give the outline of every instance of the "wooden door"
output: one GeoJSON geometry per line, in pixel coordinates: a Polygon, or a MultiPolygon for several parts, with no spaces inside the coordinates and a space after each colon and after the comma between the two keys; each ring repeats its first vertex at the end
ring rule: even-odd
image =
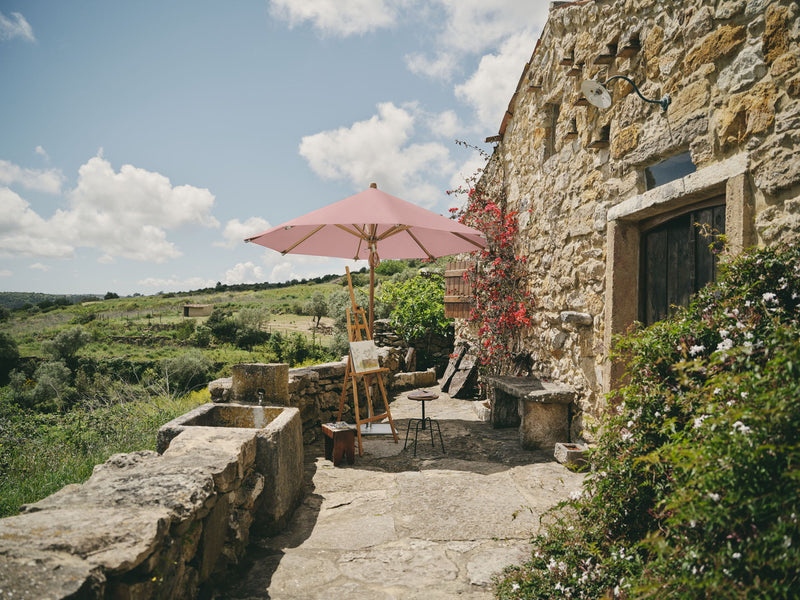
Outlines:
{"type": "Polygon", "coordinates": [[[640,260],[640,320],[648,325],[665,318],[669,314],[671,306],[688,306],[691,295],[716,278],[716,258],[710,247],[714,240],[708,231],[714,234],[723,234],[725,230],[725,205],[716,203],[723,198],[717,198],[697,208],[652,225],[642,233],[640,260]]]}

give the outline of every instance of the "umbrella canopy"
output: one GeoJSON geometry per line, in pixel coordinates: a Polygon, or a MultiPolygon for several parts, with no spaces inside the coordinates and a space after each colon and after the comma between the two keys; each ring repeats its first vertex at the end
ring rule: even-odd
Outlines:
{"type": "Polygon", "coordinates": [[[485,238],[481,232],[379,190],[374,183],[367,190],[279,225],[245,240],[285,253],[369,260],[370,267],[370,330],[373,322],[374,290],[374,269],[382,258],[402,259],[423,258],[429,259],[476,250],[485,247],[485,238]]]}

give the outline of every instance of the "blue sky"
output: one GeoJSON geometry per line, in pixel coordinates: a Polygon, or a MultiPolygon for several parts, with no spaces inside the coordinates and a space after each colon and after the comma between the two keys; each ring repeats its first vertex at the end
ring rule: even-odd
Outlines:
{"type": "Polygon", "coordinates": [[[550,3],[543,0],[245,0],[224,3],[204,0],[79,0],[0,0],[0,291],[143,294],[194,289],[221,283],[278,281],[336,273],[366,264],[315,257],[287,256],[242,242],[243,238],[360,191],[375,180],[381,189],[444,215],[453,201],[444,191],[456,187],[481,164],[476,154],[453,143],[456,138],[489,149],[483,140],[497,132],[507,103],[544,23],[550,3]]]}

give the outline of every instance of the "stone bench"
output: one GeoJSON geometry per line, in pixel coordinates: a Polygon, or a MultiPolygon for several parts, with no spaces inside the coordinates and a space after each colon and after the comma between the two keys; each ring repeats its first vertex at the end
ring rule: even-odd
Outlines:
{"type": "Polygon", "coordinates": [[[520,444],[526,449],[552,449],[557,442],[570,442],[570,404],[575,400],[576,394],[572,388],[561,384],[543,381],[537,378],[529,377],[499,376],[486,376],[482,379],[490,388],[491,411],[490,421],[493,428],[510,427],[519,427],[520,444]]]}

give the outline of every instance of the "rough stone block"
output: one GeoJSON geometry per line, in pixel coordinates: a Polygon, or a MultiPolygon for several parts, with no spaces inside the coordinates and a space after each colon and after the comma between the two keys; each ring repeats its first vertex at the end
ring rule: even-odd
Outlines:
{"type": "Polygon", "coordinates": [[[584,444],[578,443],[559,443],[555,443],[554,452],[554,457],[559,463],[578,467],[585,465],[587,460],[588,450],[584,444]]]}
{"type": "Polygon", "coordinates": [[[289,395],[288,386],[289,366],[285,363],[253,363],[251,364],[240,364],[232,366],[232,383],[230,395],[232,402],[243,402],[284,405],[288,405],[289,395]]]}

